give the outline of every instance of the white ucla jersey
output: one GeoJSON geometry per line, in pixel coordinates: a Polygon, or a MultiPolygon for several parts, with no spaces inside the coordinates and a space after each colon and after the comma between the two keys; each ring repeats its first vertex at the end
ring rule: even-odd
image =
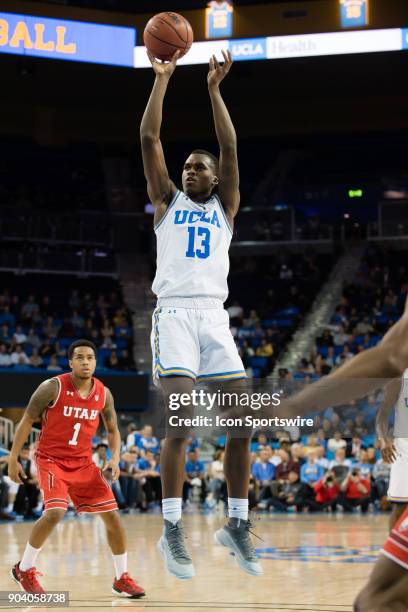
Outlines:
{"type": "Polygon", "coordinates": [[[157,243],[157,271],[152,287],[153,292],[160,298],[185,297],[206,297],[220,299],[223,303],[228,295],[227,277],[229,272],[229,248],[232,236],[232,231],[218,196],[214,195],[206,202],[201,204],[196,203],[181,191],[177,191],[165,214],[155,228],[157,243]]]}
{"type": "Polygon", "coordinates": [[[408,369],[404,371],[399,396],[395,408],[394,437],[401,438],[408,438],[408,369]]]}

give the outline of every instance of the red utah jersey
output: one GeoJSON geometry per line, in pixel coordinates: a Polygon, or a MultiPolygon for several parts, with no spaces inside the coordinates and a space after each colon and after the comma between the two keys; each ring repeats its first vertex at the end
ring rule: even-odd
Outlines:
{"type": "Polygon", "coordinates": [[[92,438],[96,434],[99,424],[99,416],[105,406],[105,398],[106,394],[104,384],[94,376],[92,389],[86,398],[82,398],[74,385],[71,373],[67,373],[55,377],[59,385],[58,395],[54,403],[47,407],[43,415],[43,423],[37,449],[38,455],[53,459],[66,460],[92,458],[92,438]]]}

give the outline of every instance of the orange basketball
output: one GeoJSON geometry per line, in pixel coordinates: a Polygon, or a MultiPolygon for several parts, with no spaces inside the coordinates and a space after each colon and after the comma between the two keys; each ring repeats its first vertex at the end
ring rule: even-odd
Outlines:
{"type": "Polygon", "coordinates": [[[152,54],[156,58],[165,61],[170,61],[176,51],[180,49],[180,58],[189,51],[193,42],[193,31],[189,22],[182,15],[172,12],[163,12],[156,15],[149,20],[145,28],[143,37],[145,46],[152,54]]]}

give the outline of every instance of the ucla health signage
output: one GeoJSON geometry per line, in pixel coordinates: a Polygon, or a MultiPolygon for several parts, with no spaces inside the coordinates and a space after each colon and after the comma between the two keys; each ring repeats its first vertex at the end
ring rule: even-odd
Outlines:
{"type": "Polygon", "coordinates": [[[91,23],[46,18],[24,15],[5,13],[0,13],[0,53],[5,53],[102,64],[130,67],[134,66],[134,50],[136,43],[136,30],[132,28],[91,23]]]}
{"type": "Polygon", "coordinates": [[[243,60],[254,60],[267,59],[267,38],[254,38],[250,39],[241,39],[228,41],[228,47],[234,60],[238,61],[243,60]]]}
{"type": "Polygon", "coordinates": [[[340,6],[341,28],[347,28],[362,27],[368,25],[368,12],[369,8],[368,6],[369,0],[340,0],[340,6]]]}

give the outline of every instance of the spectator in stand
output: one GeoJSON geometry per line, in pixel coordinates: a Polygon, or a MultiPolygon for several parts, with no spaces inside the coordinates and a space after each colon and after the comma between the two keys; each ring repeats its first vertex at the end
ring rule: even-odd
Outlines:
{"type": "Polygon", "coordinates": [[[324,470],[328,470],[329,464],[329,460],[325,457],[326,452],[324,446],[318,446],[315,452],[316,454],[316,463],[320,465],[324,470]]]}
{"type": "Polygon", "coordinates": [[[372,474],[373,480],[373,497],[380,500],[380,509],[389,509],[387,493],[389,485],[391,465],[387,463],[386,464],[381,456],[377,461],[373,468],[372,474]]]}
{"type": "Polygon", "coordinates": [[[141,437],[141,433],[138,430],[136,423],[132,422],[128,424],[127,429],[126,447],[129,451],[131,447],[137,447],[139,441],[141,437]]]}
{"type": "Polygon", "coordinates": [[[358,322],[353,332],[357,335],[363,335],[374,332],[374,329],[372,325],[368,316],[365,316],[362,321],[358,322]]]}
{"type": "Polygon", "coordinates": [[[260,323],[260,319],[256,311],[257,310],[251,310],[248,318],[244,320],[244,327],[254,327],[258,324],[260,323]]]}
{"type": "Polygon", "coordinates": [[[331,368],[333,368],[335,365],[335,350],[333,346],[332,346],[328,348],[328,351],[326,359],[326,364],[331,368]]]}
{"type": "Polygon", "coordinates": [[[152,435],[153,433],[151,425],[145,425],[141,431],[141,435],[137,443],[138,448],[142,457],[144,457],[146,452],[149,450],[153,452],[153,454],[157,454],[160,449],[160,443],[158,439],[152,435]]]}
{"type": "Polygon", "coordinates": [[[343,325],[340,325],[337,332],[334,334],[333,339],[335,346],[344,346],[349,340],[349,335],[347,334],[343,325]]]}
{"type": "Polygon", "coordinates": [[[345,449],[347,445],[347,441],[342,438],[341,433],[340,431],[335,431],[334,434],[333,438],[329,438],[327,446],[328,450],[334,453],[339,449],[343,448],[345,449]]]}
{"type": "Polygon", "coordinates": [[[337,357],[336,362],[336,366],[342,365],[340,364],[348,361],[354,357],[354,353],[352,353],[350,349],[348,344],[345,344],[342,353],[337,357]]]}
{"type": "Polygon", "coordinates": [[[108,445],[104,443],[99,443],[96,448],[95,452],[93,453],[92,458],[93,462],[102,470],[103,470],[107,462],[107,455],[108,445]]]}
{"type": "Polygon", "coordinates": [[[27,365],[29,361],[28,357],[24,351],[23,350],[20,344],[17,344],[14,350],[11,355],[11,361],[13,365],[19,364],[20,365],[24,364],[27,365]]]}
{"type": "Polygon", "coordinates": [[[62,371],[62,367],[58,364],[58,359],[56,355],[52,355],[54,356],[51,356],[50,362],[46,369],[49,371],[57,372],[61,372],[62,371]]]}
{"type": "Polygon", "coordinates": [[[104,366],[107,368],[114,370],[120,370],[121,368],[120,362],[117,354],[116,351],[112,351],[110,355],[104,360],[104,366]]]}
{"type": "Polygon", "coordinates": [[[35,299],[34,295],[30,294],[28,298],[27,302],[24,303],[21,309],[21,314],[24,319],[30,319],[33,314],[34,311],[39,310],[39,306],[35,299]]]}
{"type": "Polygon", "coordinates": [[[287,512],[290,507],[299,506],[303,507],[303,498],[301,494],[302,490],[302,485],[300,482],[298,473],[294,471],[290,471],[286,480],[280,481],[279,482],[270,500],[268,500],[268,507],[272,507],[279,511],[287,512]]]}
{"type": "Polygon", "coordinates": [[[23,331],[23,329],[21,325],[17,325],[15,333],[14,333],[12,338],[12,342],[17,345],[20,344],[20,345],[24,344],[27,340],[27,336],[23,331]]]}
{"type": "MultiPolygon", "coordinates": [[[[34,512],[37,505],[39,494],[37,475],[35,464],[30,458],[30,450],[28,445],[24,445],[19,456],[19,462],[23,469],[23,470],[27,477],[24,481],[24,484],[19,484],[13,506],[13,512],[26,518],[39,518],[34,512]]],[[[7,466],[5,470],[7,473],[7,466]]]]}
{"type": "Polygon", "coordinates": [[[264,502],[266,508],[266,500],[271,497],[271,485],[275,475],[275,466],[270,461],[269,452],[262,448],[259,452],[259,460],[252,465],[252,474],[255,484],[259,491],[259,499],[261,503],[264,502]]]}
{"type": "Polygon", "coordinates": [[[282,449],[279,449],[278,453],[282,460],[280,464],[277,466],[276,470],[275,477],[277,481],[283,480],[287,480],[290,471],[294,471],[299,474],[300,472],[300,467],[299,463],[292,460],[288,452],[282,449]]]}
{"type": "Polygon", "coordinates": [[[323,336],[318,337],[317,340],[317,344],[318,346],[327,347],[333,347],[333,339],[331,333],[329,329],[325,329],[322,335],[323,336]]]}
{"type": "Polygon", "coordinates": [[[347,476],[351,467],[351,460],[346,458],[346,453],[345,449],[338,449],[335,453],[335,457],[329,464],[329,470],[333,471],[338,481],[342,483],[347,476]]]}
{"type": "Polygon", "coordinates": [[[224,456],[225,454],[223,450],[220,450],[215,453],[214,460],[209,466],[208,475],[208,485],[209,493],[206,500],[207,504],[211,507],[215,506],[221,501],[226,502],[227,498],[227,491],[224,470],[224,456]]]}
{"type": "Polygon", "coordinates": [[[317,462],[317,458],[315,452],[310,452],[307,456],[307,461],[301,466],[300,473],[300,481],[304,484],[311,486],[321,479],[325,471],[323,467],[317,462]]]}
{"type": "Polygon", "coordinates": [[[256,350],[256,356],[271,358],[273,354],[273,347],[271,343],[269,342],[264,338],[263,337],[260,344],[256,350]]]}
{"type": "Polygon", "coordinates": [[[297,471],[300,475],[300,470],[305,461],[304,456],[304,449],[301,443],[296,442],[291,445],[290,453],[293,463],[293,467],[294,471],[297,471]]]}
{"type": "Polygon", "coordinates": [[[230,325],[236,327],[242,326],[244,314],[243,308],[239,305],[238,301],[234,301],[233,303],[227,310],[230,320],[230,325]]]}
{"type": "Polygon", "coordinates": [[[162,496],[162,492],[160,474],[160,466],[156,456],[152,451],[147,450],[144,457],[140,457],[137,462],[137,467],[140,471],[142,477],[141,481],[144,498],[142,502],[142,509],[147,509],[149,504],[154,501],[161,502],[162,496]]]}
{"type": "Polygon", "coordinates": [[[39,353],[42,358],[46,358],[50,357],[54,354],[55,350],[54,351],[54,346],[49,338],[45,338],[45,339],[40,349],[39,353]]]}
{"type": "Polygon", "coordinates": [[[333,471],[327,471],[319,481],[313,485],[315,495],[315,499],[308,500],[308,508],[310,512],[322,511],[329,507],[334,511],[336,510],[337,501],[340,490],[340,486],[333,471]]]}
{"type": "Polygon", "coordinates": [[[33,350],[28,362],[29,366],[33,368],[40,368],[43,364],[43,360],[39,354],[38,350],[37,348],[33,348],[33,350]]]}
{"type": "Polygon", "coordinates": [[[10,367],[12,364],[11,357],[8,353],[6,343],[5,345],[4,343],[0,345],[0,367],[10,367]]]}
{"type": "Polygon", "coordinates": [[[48,338],[52,338],[53,339],[57,337],[59,328],[55,323],[53,318],[52,316],[48,316],[46,321],[43,327],[43,332],[48,338]]]}
{"type": "Polygon", "coordinates": [[[365,418],[363,414],[358,414],[355,419],[355,424],[354,429],[356,436],[363,437],[367,434],[367,429],[364,423],[365,418]]]}
{"type": "Polygon", "coordinates": [[[84,326],[85,322],[84,318],[79,312],[77,309],[74,309],[70,321],[73,327],[77,330],[82,330],[84,326]]]}
{"type": "Polygon", "coordinates": [[[371,484],[369,480],[362,477],[361,470],[357,468],[353,468],[342,483],[341,486],[341,493],[338,501],[343,507],[345,512],[352,512],[353,508],[357,507],[361,507],[361,512],[366,513],[367,512],[371,497],[371,484]]]}
{"type": "Polygon", "coordinates": [[[33,328],[30,328],[28,334],[25,344],[32,347],[34,350],[34,348],[38,350],[40,348],[41,344],[40,338],[33,328]]]}
{"type": "Polygon", "coordinates": [[[7,306],[4,306],[1,310],[0,319],[0,323],[3,325],[7,325],[13,327],[15,326],[16,320],[14,314],[10,312],[10,308],[7,304],[7,306]]]}
{"type": "Polygon", "coordinates": [[[206,496],[205,469],[204,463],[197,458],[197,450],[189,451],[187,461],[185,465],[186,478],[183,487],[183,502],[188,502],[190,491],[195,486],[200,489],[200,499],[201,503],[204,503],[206,496]]]}

